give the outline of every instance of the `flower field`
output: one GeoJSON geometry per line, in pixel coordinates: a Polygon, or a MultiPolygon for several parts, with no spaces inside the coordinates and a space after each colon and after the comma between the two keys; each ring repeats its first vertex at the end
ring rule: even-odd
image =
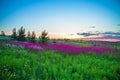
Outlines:
{"type": "Polygon", "coordinates": [[[78,46],[67,44],[53,43],[39,43],[41,44],[37,43],[24,42],[16,41],[11,41],[10,43],[10,47],[12,45],[19,47],[22,47],[28,50],[41,51],[48,50],[52,50],[64,53],[76,54],[83,53],[96,53],[100,54],[109,53],[119,53],[119,50],[112,48],[104,46],[100,47],[102,46],[78,46]]]}
{"type": "Polygon", "coordinates": [[[0,41],[0,80],[119,80],[120,78],[120,51],[119,47],[120,47],[118,44],[116,47],[110,47],[106,45],[98,46],[98,44],[95,46],[92,44],[88,46],[81,46],[68,44],[54,43],[34,43],[30,42],[12,41],[0,41]]]}
{"type": "Polygon", "coordinates": [[[120,80],[120,0],[0,0],[0,80],[120,80]]]}

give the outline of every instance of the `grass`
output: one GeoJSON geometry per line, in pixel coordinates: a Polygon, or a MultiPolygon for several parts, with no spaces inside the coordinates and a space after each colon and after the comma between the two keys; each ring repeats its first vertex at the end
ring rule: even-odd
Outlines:
{"type": "Polygon", "coordinates": [[[11,37],[9,36],[0,36],[0,41],[4,41],[2,40],[7,41],[11,40],[11,37]]]}
{"type": "Polygon", "coordinates": [[[120,80],[120,54],[116,55],[110,54],[100,55],[94,54],[96,53],[90,54],[84,54],[74,55],[64,54],[50,50],[43,52],[36,53],[31,51],[26,51],[28,50],[12,47],[7,47],[4,45],[5,46],[0,46],[0,80],[120,80]]]}
{"type": "Polygon", "coordinates": [[[114,43],[114,47],[119,50],[120,50],[120,42],[119,42],[115,44],[114,43]]]}
{"type": "Polygon", "coordinates": [[[63,44],[68,44],[80,46],[90,46],[91,44],[91,43],[87,41],[78,40],[74,41],[67,41],[59,42],[63,44]]]}

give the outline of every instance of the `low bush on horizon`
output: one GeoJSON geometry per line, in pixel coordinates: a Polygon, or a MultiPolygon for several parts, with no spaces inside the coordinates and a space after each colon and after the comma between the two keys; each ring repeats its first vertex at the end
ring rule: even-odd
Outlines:
{"type": "Polygon", "coordinates": [[[13,46],[4,45],[7,44],[2,42],[0,44],[0,80],[119,80],[120,78],[120,54],[107,54],[99,55],[94,53],[92,54],[81,54],[75,55],[63,54],[62,52],[58,52],[51,50],[47,50],[40,52],[36,52],[29,50],[25,50],[25,48],[13,46]]]}

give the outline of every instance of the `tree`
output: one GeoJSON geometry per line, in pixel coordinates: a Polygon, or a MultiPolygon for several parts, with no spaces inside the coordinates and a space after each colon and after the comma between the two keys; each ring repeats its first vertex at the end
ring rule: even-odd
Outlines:
{"type": "Polygon", "coordinates": [[[18,35],[17,39],[20,41],[25,41],[26,40],[25,35],[25,28],[23,28],[23,25],[18,31],[18,35]]]}
{"type": "Polygon", "coordinates": [[[30,31],[28,31],[27,35],[27,39],[29,42],[31,38],[31,34],[30,31]]]}
{"type": "Polygon", "coordinates": [[[1,36],[5,36],[5,32],[3,31],[1,31],[1,36]]]}
{"type": "Polygon", "coordinates": [[[15,41],[17,39],[17,35],[16,28],[13,28],[12,32],[12,36],[11,36],[15,41]]]}
{"type": "Polygon", "coordinates": [[[35,42],[36,35],[34,31],[32,31],[31,40],[31,42],[35,42]]]}
{"type": "Polygon", "coordinates": [[[41,33],[41,37],[39,38],[41,38],[41,42],[44,43],[46,43],[49,39],[48,34],[45,30],[41,33]]]}

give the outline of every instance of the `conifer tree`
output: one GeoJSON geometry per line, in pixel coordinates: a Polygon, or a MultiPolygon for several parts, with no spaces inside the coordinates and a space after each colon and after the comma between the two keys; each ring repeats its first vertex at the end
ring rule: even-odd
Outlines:
{"type": "Polygon", "coordinates": [[[1,36],[5,36],[5,32],[3,31],[1,31],[1,36]]]}
{"type": "Polygon", "coordinates": [[[23,28],[23,25],[18,31],[18,35],[17,39],[20,41],[25,41],[26,40],[25,35],[25,28],[23,28]]]}
{"type": "Polygon", "coordinates": [[[17,35],[16,28],[13,28],[11,37],[15,40],[17,39],[17,35]]]}
{"type": "Polygon", "coordinates": [[[28,31],[27,35],[27,39],[29,42],[31,38],[31,34],[30,31],[28,31]]]}
{"type": "Polygon", "coordinates": [[[36,35],[34,31],[32,31],[31,40],[31,42],[35,42],[36,35]]]}
{"type": "Polygon", "coordinates": [[[41,34],[41,42],[44,43],[45,43],[49,40],[48,33],[44,30],[41,34]]]}

